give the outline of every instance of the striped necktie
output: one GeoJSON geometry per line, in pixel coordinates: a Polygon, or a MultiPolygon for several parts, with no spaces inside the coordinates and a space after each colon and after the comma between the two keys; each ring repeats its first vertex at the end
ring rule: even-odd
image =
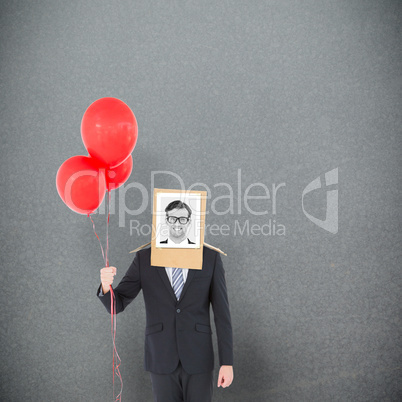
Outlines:
{"type": "Polygon", "coordinates": [[[182,268],[173,268],[172,275],[172,286],[177,299],[178,300],[179,300],[184,284],[182,268]]]}

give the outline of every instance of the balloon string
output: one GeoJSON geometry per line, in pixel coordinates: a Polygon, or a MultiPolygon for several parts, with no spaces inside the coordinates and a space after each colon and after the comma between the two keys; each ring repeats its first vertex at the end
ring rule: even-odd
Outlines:
{"type": "Polygon", "coordinates": [[[108,267],[109,265],[108,253],[109,247],[109,240],[108,238],[110,214],[110,205],[111,195],[110,191],[107,191],[106,204],[107,214],[106,233],[106,241],[105,260],[105,266],[108,267]]]}
{"type": "Polygon", "coordinates": [[[101,243],[100,239],[95,230],[95,224],[90,214],[88,214],[88,216],[90,219],[92,223],[94,232],[99,242],[101,248],[102,254],[102,255],[104,262],[106,262],[105,257],[104,251],[101,243]]]}
{"type": "MultiPolygon", "coordinates": [[[[123,387],[123,383],[121,374],[119,368],[121,364],[121,360],[119,355],[117,351],[115,340],[116,340],[117,324],[116,314],[116,302],[115,297],[112,286],[110,284],[111,306],[111,330],[113,345],[113,398],[114,402],[121,402],[121,398],[123,387]],[[119,378],[121,386],[120,391],[115,397],[115,374],[119,378]]],[[[94,232],[99,242],[101,248],[102,254],[103,259],[106,267],[110,266],[109,265],[108,253],[109,247],[109,241],[108,237],[110,216],[110,206],[111,194],[108,190],[108,194],[106,198],[107,219],[106,226],[106,246],[104,251],[101,241],[95,230],[95,224],[90,214],[88,216],[92,223],[94,232]]]]}
{"type": "Polygon", "coordinates": [[[111,307],[112,326],[113,354],[113,397],[115,402],[121,402],[121,398],[123,387],[123,383],[121,374],[119,368],[121,364],[121,360],[117,350],[115,341],[116,337],[117,324],[116,317],[116,305],[115,296],[111,285],[110,284],[111,301],[112,309],[111,307]],[[114,379],[115,374],[119,378],[121,386],[120,391],[115,397],[115,377],[114,379]]]}
{"type": "MultiPolygon", "coordinates": [[[[116,312],[116,301],[112,286],[110,284],[111,306],[111,332],[113,344],[113,398],[115,402],[121,402],[121,396],[123,387],[123,383],[121,375],[119,368],[121,363],[120,357],[117,351],[116,344],[117,321],[116,312]],[[120,391],[115,397],[115,374],[119,378],[120,382],[120,391]]],[[[106,229],[106,239],[105,260],[105,264],[107,268],[109,265],[108,253],[109,247],[109,239],[108,239],[110,215],[110,205],[111,195],[110,191],[107,192],[106,203],[107,216],[106,229]]]]}
{"type": "Polygon", "coordinates": [[[109,247],[108,231],[110,218],[110,209],[109,207],[111,196],[109,191],[106,200],[107,217],[106,228],[106,243],[105,252],[104,250],[100,239],[96,232],[95,228],[95,224],[90,214],[87,215],[90,219],[92,223],[94,232],[99,242],[100,248],[101,248],[102,256],[104,261],[105,267],[108,267],[109,265],[108,253],[109,247]]]}

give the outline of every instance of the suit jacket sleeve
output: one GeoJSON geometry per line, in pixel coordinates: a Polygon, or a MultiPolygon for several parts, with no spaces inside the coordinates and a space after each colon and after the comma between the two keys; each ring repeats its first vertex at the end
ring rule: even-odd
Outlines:
{"type": "MultiPolygon", "coordinates": [[[[122,312],[127,306],[138,294],[141,289],[140,271],[139,266],[140,265],[138,252],[132,263],[123,278],[115,289],[112,290],[115,296],[116,304],[116,313],[122,312]]],[[[98,297],[109,313],[111,312],[111,292],[109,292],[103,296],[99,296],[100,286],[97,293],[98,297]]]]}
{"type": "Polygon", "coordinates": [[[220,255],[216,252],[215,264],[210,297],[211,302],[214,314],[214,318],[217,335],[218,345],[219,361],[220,365],[233,365],[233,341],[231,321],[224,270],[220,255]]]}

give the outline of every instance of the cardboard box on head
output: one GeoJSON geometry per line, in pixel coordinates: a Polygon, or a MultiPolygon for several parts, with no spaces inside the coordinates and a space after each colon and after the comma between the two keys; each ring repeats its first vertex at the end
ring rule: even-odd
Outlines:
{"type": "Polygon", "coordinates": [[[207,191],[193,191],[166,189],[154,189],[151,250],[151,265],[156,266],[195,269],[202,270],[205,220],[207,191]]]}

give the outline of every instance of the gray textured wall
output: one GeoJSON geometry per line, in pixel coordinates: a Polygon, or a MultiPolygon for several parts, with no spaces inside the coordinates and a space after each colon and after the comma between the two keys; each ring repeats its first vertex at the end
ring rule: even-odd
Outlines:
{"type": "MultiPolygon", "coordinates": [[[[95,297],[103,257],[88,218],[71,212],[60,200],[55,189],[55,175],[62,162],[73,155],[87,154],[80,138],[80,122],[85,109],[96,99],[110,95],[122,99],[135,111],[139,126],[139,139],[133,154],[135,167],[128,183],[141,183],[150,195],[152,171],[165,170],[179,174],[186,187],[201,181],[212,189],[209,204],[224,212],[229,199],[216,199],[229,193],[223,182],[234,187],[234,214],[209,213],[207,224],[228,225],[230,235],[207,233],[207,241],[223,249],[234,328],[235,350],[235,381],[228,390],[216,389],[214,401],[395,401],[401,398],[400,372],[401,198],[401,2],[365,0],[167,1],[2,1],[0,10],[1,120],[1,304],[1,401],[104,401],[112,399],[110,318],[95,297]],[[309,220],[302,210],[302,189],[319,176],[323,187],[304,196],[304,210],[322,220],[326,218],[326,190],[324,174],[338,168],[338,183],[327,188],[339,191],[338,233],[330,233],[309,220]],[[278,192],[275,212],[271,199],[250,200],[251,209],[268,213],[257,216],[236,203],[250,184],[259,182],[271,189],[273,184],[286,183],[278,192]],[[283,226],[286,234],[255,234],[237,231],[245,226],[274,224],[283,226]],[[238,174],[243,186],[238,191],[238,174]]],[[[144,314],[143,300],[139,297],[118,320],[117,346],[123,361],[124,401],[151,401],[150,379],[142,367],[144,314]]],[[[142,193],[131,187],[125,195],[116,193],[110,228],[110,262],[117,267],[119,280],[132,260],[130,250],[148,241],[149,237],[130,233],[130,219],[145,225],[151,222],[150,204],[140,216],[125,215],[125,226],[118,224],[123,203],[134,210],[142,204],[142,193]]],[[[177,180],[165,174],[156,176],[155,187],[177,187],[177,180]]],[[[97,231],[104,241],[104,214],[96,217],[97,231]]],[[[252,193],[262,195],[262,188],[253,187],[252,193]]]]}

